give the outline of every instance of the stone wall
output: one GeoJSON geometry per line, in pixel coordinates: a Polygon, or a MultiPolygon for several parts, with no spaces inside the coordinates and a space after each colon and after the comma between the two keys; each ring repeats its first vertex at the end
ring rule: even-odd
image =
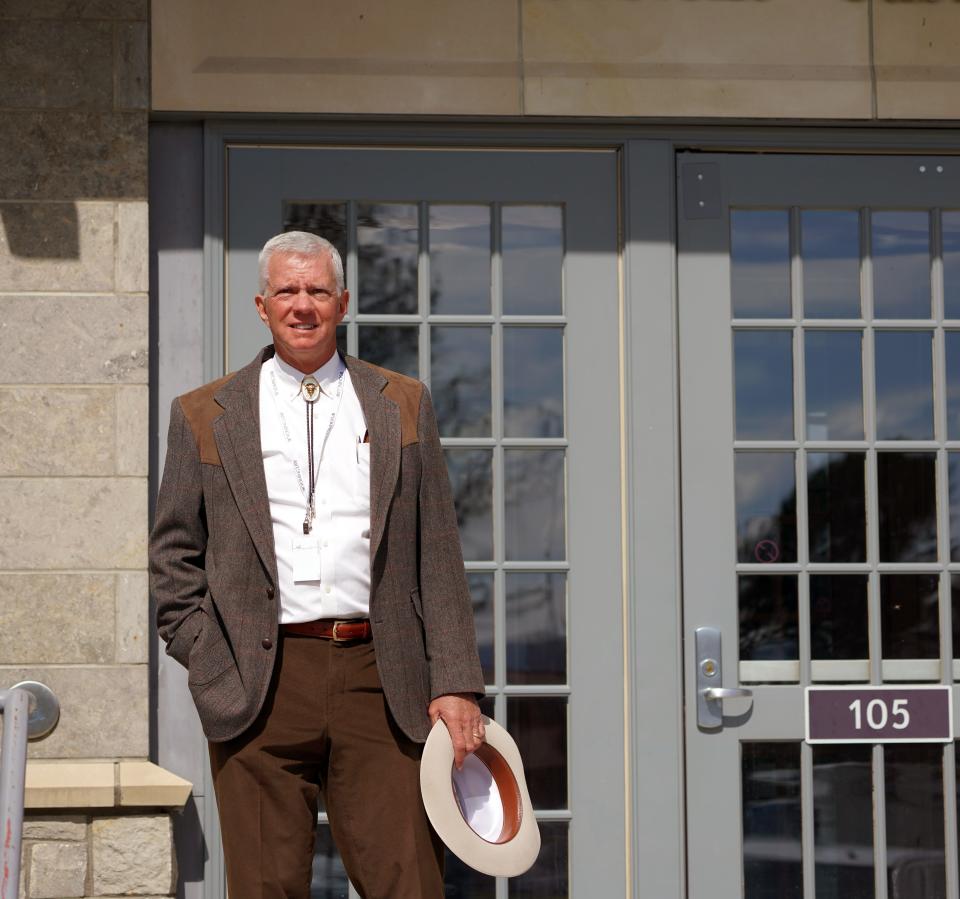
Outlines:
{"type": "MultiPolygon", "coordinates": [[[[148,0],[0,0],[0,301],[0,604],[0,687],[30,677],[52,686],[63,706],[60,726],[50,738],[31,747],[31,756],[48,758],[145,758],[149,750],[148,667],[148,603],[146,569],[148,441],[148,222],[147,218],[148,0]]],[[[52,851],[37,843],[37,859],[52,851]]]]}

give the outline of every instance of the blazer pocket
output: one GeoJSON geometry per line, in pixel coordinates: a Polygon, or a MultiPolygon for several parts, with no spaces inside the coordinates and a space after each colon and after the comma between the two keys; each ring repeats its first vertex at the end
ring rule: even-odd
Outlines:
{"type": "Polygon", "coordinates": [[[226,640],[216,620],[204,613],[204,622],[190,652],[188,670],[188,684],[194,687],[199,687],[211,682],[235,663],[226,640]]]}
{"type": "Polygon", "coordinates": [[[422,602],[419,588],[414,588],[410,594],[411,603],[418,618],[423,622],[423,615],[422,602]]]}

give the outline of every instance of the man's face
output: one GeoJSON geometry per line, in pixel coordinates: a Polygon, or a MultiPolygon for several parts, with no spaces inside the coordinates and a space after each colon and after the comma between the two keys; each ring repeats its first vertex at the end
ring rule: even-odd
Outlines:
{"type": "Polygon", "coordinates": [[[257,295],[255,301],[260,318],[270,329],[277,352],[283,360],[305,372],[313,371],[331,357],[336,348],[336,329],[346,313],[349,300],[349,292],[338,293],[333,266],[328,254],[310,255],[277,252],[271,257],[268,263],[266,296],[257,295]]]}

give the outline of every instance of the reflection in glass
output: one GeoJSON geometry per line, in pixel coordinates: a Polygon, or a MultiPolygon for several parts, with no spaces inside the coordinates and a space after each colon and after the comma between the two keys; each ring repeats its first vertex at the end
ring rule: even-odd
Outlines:
{"type": "Polygon", "coordinates": [[[789,440],[794,436],[793,420],[792,355],[792,332],[784,330],[765,330],[738,330],[734,332],[736,438],[742,440],[752,439],[789,440]]]}
{"type": "Polygon", "coordinates": [[[569,866],[568,823],[561,821],[539,822],[541,838],[541,849],[536,862],[529,872],[508,881],[510,899],[565,899],[569,896],[568,877],[569,866]]]}
{"type": "Polygon", "coordinates": [[[731,284],[733,315],[738,318],[791,318],[789,215],[787,211],[751,210],[732,209],[730,213],[731,271],[731,284]]]}
{"type": "Polygon", "coordinates": [[[566,574],[558,572],[506,573],[506,592],[507,682],[511,684],[561,684],[566,682],[566,574]]]}
{"type": "Polygon", "coordinates": [[[323,237],[335,246],[345,267],[347,255],[346,203],[340,202],[308,202],[284,201],[283,208],[283,231],[307,231],[323,237]]]}
{"type": "Polygon", "coordinates": [[[860,224],[858,211],[826,210],[802,210],[801,215],[801,242],[802,248],[804,317],[809,318],[857,318],[861,315],[860,298],[860,224]]]}
{"type": "Polygon", "coordinates": [[[564,429],[563,329],[557,328],[504,327],[503,332],[504,371],[503,375],[504,433],[506,437],[562,437],[564,429]]]}
{"type": "MultiPolygon", "coordinates": [[[[960,659],[960,574],[951,574],[951,599],[952,621],[952,659],[960,659]]],[[[960,753],[957,758],[960,759],[960,753]]]]}
{"type": "Polygon", "coordinates": [[[553,450],[505,449],[504,454],[504,479],[506,556],[508,560],[540,561],[549,560],[557,561],[565,559],[564,468],[565,450],[553,450]]]}
{"type": "Polygon", "coordinates": [[[809,550],[811,562],[864,562],[866,557],[865,454],[860,452],[840,453],[811,453],[807,455],[807,477],[809,516],[809,550]]]}
{"type": "Polygon", "coordinates": [[[926,331],[877,331],[875,337],[877,425],[877,440],[928,439],[933,437],[932,334],[926,331]]]}
{"type": "Polygon", "coordinates": [[[329,825],[325,823],[318,823],[315,839],[313,869],[310,890],[310,899],[348,899],[349,881],[344,867],[332,837],[329,825]]]}
{"type": "Polygon", "coordinates": [[[558,315],[562,313],[562,273],[564,246],[563,227],[563,206],[503,206],[502,212],[503,313],[508,314],[545,314],[558,315]]]}
{"type": "Polygon", "coordinates": [[[862,331],[827,331],[807,330],[804,336],[805,348],[806,420],[807,440],[828,440],[863,439],[862,374],[862,331]]]}
{"type": "Polygon", "coordinates": [[[865,745],[814,745],[813,750],[813,793],[814,815],[815,891],[816,899],[874,899],[874,871],[871,746],[865,745]]]}
{"type": "Polygon", "coordinates": [[[739,654],[740,661],[773,660],[798,660],[798,613],[797,580],[795,575],[756,576],[739,576],[738,581],[739,654]]]}
{"type": "Polygon", "coordinates": [[[358,356],[368,362],[414,378],[418,376],[419,336],[418,327],[398,326],[361,325],[358,329],[358,356]]]}
{"type": "Polygon", "coordinates": [[[470,867],[447,849],[445,849],[444,864],[444,899],[495,899],[496,891],[496,879],[491,876],[485,875],[470,867]]]}
{"type": "Polygon", "coordinates": [[[467,578],[472,604],[478,648],[485,684],[495,684],[494,655],[494,637],[495,633],[494,614],[494,577],[492,573],[485,572],[467,571],[467,578]]]}
{"type": "Polygon", "coordinates": [[[929,216],[926,211],[873,211],[871,224],[872,232],[874,313],[875,318],[929,318],[931,310],[929,216]]]}
{"type": "Polygon", "coordinates": [[[337,350],[342,356],[347,354],[348,350],[347,335],[347,327],[344,325],[339,325],[336,330],[336,336],[337,350]]]}
{"type": "Polygon", "coordinates": [[[534,809],[566,809],[567,802],[567,699],[563,697],[510,697],[507,701],[507,729],[516,742],[524,765],[524,772],[534,809]]]}
{"type": "Polygon", "coordinates": [[[944,802],[942,782],[942,747],[937,744],[886,744],[883,749],[885,778],[888,894],[890,898],[946,899],[945,869],[944,802]]]}
{"type": "Polygon", "coordinates": [[[360,203],[358,207],[357,234],[358,248],[358,311],[362,313],[401,314],[417,313],[418,254],[419,248],[417,207],[413,204],[392,204],[360,203]]]}
{"type": "Polygon", "coordinates": [[[458,327],[433,325],[431,329],[431,368],[432,392],[440,435],[446,437],[491,436],[491,331],[489,327],[458,327]]]}
{"type": "Polygon", "coordinates": [[[939,656],[938,574],[892,574],[881,576],[881,618],[882,658],[887,659],[933,659],[939,656]]]}
{"type": "Polygon", "coordinates": [[[952,331],[948,330],[944,332],[946,363],[947,432],[947,438],[951,440],[960,440],[960,331],[952,331]]]}
{"type": "Polygon", "coordinates": [[[481,205],[441,205],[431,204],[430,209],[430,256],[431,312],[435,314],[490,314],[490,207],[481,205]]]}
{"type": "Polygon", "coordinates": [[[937,551],[935,454],[928,452],[898,453],[879,452],[877,458],[880,562],[897,562],[935,561],[937,551]]]}
{"type": "Polygon", "coordinates": [[[743,742],[742,747],[742,787],[744,899],[801,899],[803,892],[801,853],[800,749],[799,743],[759,743],[743,742]]]}
{"type": "Polygon", "coordinates": [[[949,498],[950,528],[950,549],[951,561],[960,561],[960,453],[954,452],[947,452],[948,468],[949,498]]]}
{"type": "Polygon", "coordinates": [[[942,250],[944,285],[944,312],[946,318],[960,318],[960,212],[956,211],[943,212],[942,219],[942,250]]]}
{"type": "Polygon", "coordinates": [[[860,660],[869,658],[867,575],[810,575],[811,657],[818,660],[860,660]]]}
{"type": "Polygon", "coordinates": [[[469,449],[449,448],[444,451],[451,483],[464,557],[468,561],[493,560],[492,487],[492,451],[484,449],[469,449]]]}
{"type": "Polygon", "coordinates": [[[796,500],[794,454],[774,452],[736,452],[735,457],[735,478],[738,562],[796,562],[796,500]]]}

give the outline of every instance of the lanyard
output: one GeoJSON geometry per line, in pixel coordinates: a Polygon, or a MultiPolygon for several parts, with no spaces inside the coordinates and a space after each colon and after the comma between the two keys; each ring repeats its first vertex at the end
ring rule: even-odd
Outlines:
{"type": "MultiPolygon", "coordinates": [[[[309,534],[312,528],[312,523],[315,518],[315,502],[316,482],[323,459],[327,443],[334,426],[342,400],[344,380],[346,369],[342,368],[338,380],[335,407],[331,414],[321,446],[319,458],[314,466],[314,438],[313,417],[314,403],[305,399],[306,415],[309,485],[305,485],[300,465],[296,455],[291,454],[292,463],[295,471],[299,487],[306,501],[306,508],[303,529],[304,534],[309,534]]],[[[270,371],[270,381],[277,411],[284,436],[288,444],[292,444],[293,440],[284,413],[274,370],[270,371]]]]}

